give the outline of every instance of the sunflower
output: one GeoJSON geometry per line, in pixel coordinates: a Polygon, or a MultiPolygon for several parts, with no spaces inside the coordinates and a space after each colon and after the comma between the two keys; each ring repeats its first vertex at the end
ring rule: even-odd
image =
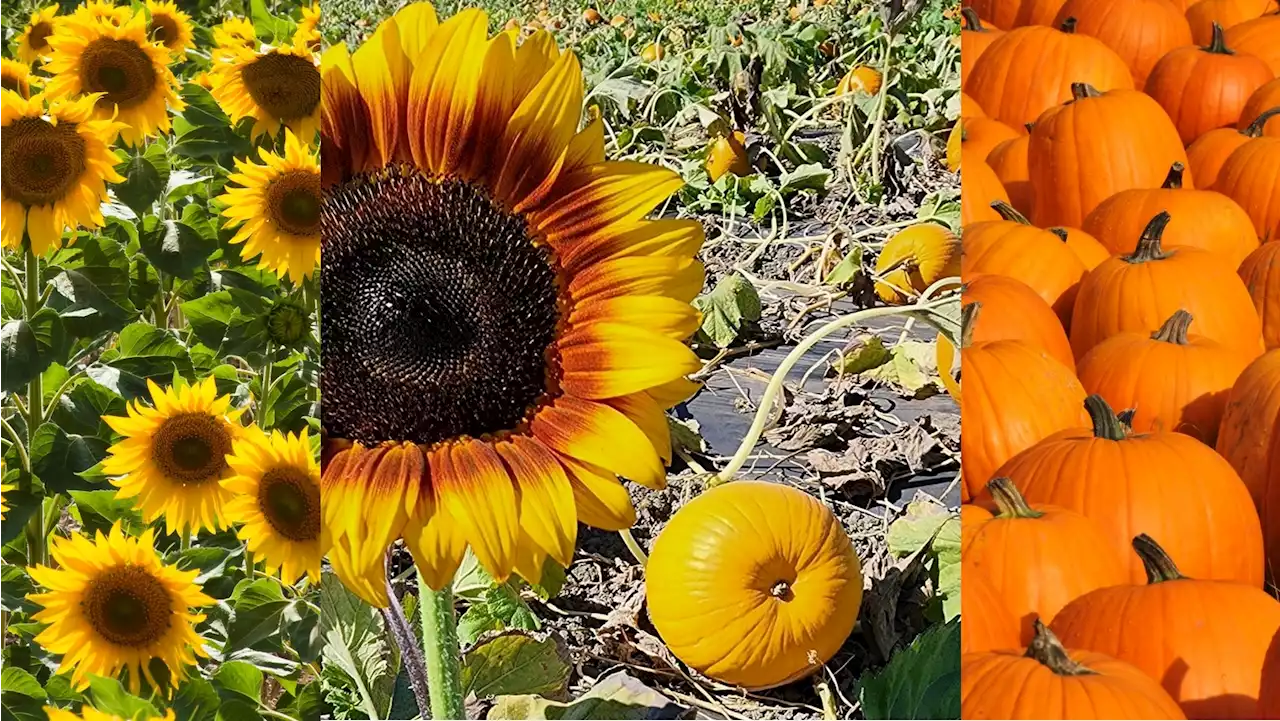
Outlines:
{"type": "Polygon", "coordinates": [[[256,118],[251,134],[255,138],[264,133],[274,137],[282,124],[288,127],[306,144],[311,145],[319,124],[320,108],[320,72],[317,55],[304,45],[285,45],[258,50],[247,46],[218,48],[222,59],[210,73],[213,96],[235,123],[246,117],[256,118]]]}
{"type": "Polygon", "coordinates": [[[81,21],[98,22],[103,22],[117,27],[122,26],[129,22],[134,16],[132,8],[128,6],[119,6],[108,0],[87,0],[84,4],[78,7],[72,15],[81,21]]]}
{"type": "Polygon", "coordinates": [[[260,256],[258,268],[271,268],[279,277],[291,276],[296,282],[311,274],[320,260],[320,224],[321,188],[319,163],[315,154],[308,151],[293,133],[287,130],[283,157],[260,147],[259,152],[263,165],[236,159],[237,173],[230,174],[229,180],[243,187],[230,188],[218,199],[228,206],[221,214],[229,218],[227,226],[240,226],[230,243],[243,244],[241,255],[245,258],[260,256]]]}
{"type": "Polygon", "coordinates": [[[0,484],[0,519],[2,519],[9,509],[5,502],[4,497],[5,492],[13,490],[15,486],[11,484],[0,484]]]}
{"type": "Polygon", "coordinates": [[[261,555],[269,572],[278,571],[285,583],[293,583],[305,573],[312,583],[319,583],[322,546],[319,466],[311,451],[310,439],[305,429],[301,435],[286,435],[274,430],[269,437],[261,433],[251,433],[236,441],[227,462],[236,474],[222,481],[222,486],[237,495],[226,506],[228,520],[242,525],[238,532],[250,552],[261,555]]]}
{"type": "Polygon", "coordinates": [[[315,2],[310,6],[303,6],[301,10],[302,18],[293,37],[293,44],[297,46],[306,47],[314,51],[319,51],[321,44],[321,35],[319,29],[321,17],[321,8],[319,2],[315,2]]]}
{"type": "MultiPolygon", "coordinates": [[[[66,709],[49,706],[43,707],[50,721],[138,721],[138,719],[127,720],[115,715],[100,711],[85,704],[81,710],[80,716],[66,709]]],[[[160,721],[174,721],[175,717],[173,709],[168,709],[163,717],[150,717],[160,719],[160,721]]]]}
{"type": "Polygon", "coordinates": [[[123,126],[118,122],[93,118],[95,97],[90,95],[75,101],[54,101],[47,106],[43,92],[25,100],[18,93],[0,89],[0,124],[4,139],[0,154],[0,246],[15,250],[22,248],[24,231],[30,236],[32,251],[41,256],[51,247],[60,247],[64,228],[95,228],[103,224],[100,206],[106,196],[106,182],[124,182],[114,168],[119,159],[109,145],[123,126]]]}
{"type": "MultiPolygon", "coordinates": [[[[251,21],[246,18],[232,16],[213,28],[212,33],[214,42],[218,49],[242,47],[248,47],[256,49],[258,45],[256,30],[251,21]]],[[[217,55],[212,56],[217,62],[217,55]]]]}
{"type": "Polygon", "coordinates": [[[451,579],[468,545],[492,576],[539,579],[545,558],[570,564],[579,520],[604,529],[628,528],[636,516],[619,477],[661,489],[671,450],[664,411],[697,389],[685,377],[701,365],[683,341],[698,327],[698,316],[689,303],[702,287],[704,271],[694,257],[704,238],[697,221],[643,219],[682,184],[676,172],[639,162],[605,162],[601,122],[578,129],[584,87],[576,56],[560,52],[547,32],[535,32],[517,47],[514,31],[487,38],[485,13],[469,9],[440,24],[431,5],[415,2],[384,23],[352,56],[342,45],[329,48],[323,62],[322,166],[325,200],[322,212],[323,426],[322,506],[333,545],[330,557],[339,578],[371,604],[385,605],[384,552],[399,536],[405,539],[428,586],[440,589],[451,579]]]}
{"type": "Polygon", "coordinates": [[[157,686],[149,666],[156,659],[168,667],[174,686],[186,676],[186,667],[196,663],[195,655],[206,656],[202,639],[193,628],[205,618],[190,609],[215,603],[194,581],[199,570],[183,571],[163,563],[154,549],[154,529],[146,530],[139,539],[125,536],[118,520],[106,536],[99,530],[93,539],[81,534],[54,538],[49,552],[58,568],[40,565],[28,568],[32,580],[49,592],[28,594],[28,599],[43,607],[32,619],[49,625],[34,640],[51,653],[63,655],[58,672],[72,671],[72,685],[78,690],[88,687],[90,674],[113,677],[127,668],[131,693],[139,694],[142,678],[157,686]]]}
{"type": "Polygon", "coordinates": [[[163,515],[169,533],[223,528],[223,508],[232,495],[218,483],[233,474],[226,460],[234,441],[246,432],[237,420],[242,411],[229,411],[229,396],[218,397],[213,376],[195,385],[162,389],[148,379],[153,407],[146,407],[136,400],[129,406],[126,417],[110,416],[103,417],[110,427],[125,438],[111,447],[102,467],[107,474],[123,476],[111,482],[119,488],[117,498],[136,498],[148,523],[163,515]]]}
{"type": "Polygon", "coordinates": [[[31,86],[38,78],[32,75],[30,67],[26,64],[6,58],[0,58],[0,88],[14,92],[24,98],[29,98],[31,93],[31,86]]]}
{"type": "Polygon", "coordinates": [[[180,10],[172,0],[164,0],[160,2],[153,0],[147,0],[146,5],[150,17],[149,26],[149,36],[152,40],[162,43],[170,52],[176,60],[181,60],[188,48],[192,47],[194,43],[191,17],[180,10]]]}
{"type": "Polygon", "coordinates": [[[60,20],[57,15],[59,6],[55,4],[39,9],[31,14],[29,24],[18,37],[16,54],[19,59],[28,66],[46,57],[52,52],[47,41],[52,36],[60,20]]]}
{"type": "Polygon", "coordinates": [[[54,51],[46,69],[54,75],[46,84],[46,92],[53,97],[76,97],[82,94],[99,94],[95,113],[102,118],[114,118],[124,124],[119,136],[127,145],[136,145],[144,138],[168,132],[170,128],[169,109],[180,112],[185,106],[178,97],[176,78],[167,66],[169,53],[163,46],[150,41],[147,36],[147,19],[139,13],[120,26],[75,16],[63,21],[50,41],[54,51]]]}

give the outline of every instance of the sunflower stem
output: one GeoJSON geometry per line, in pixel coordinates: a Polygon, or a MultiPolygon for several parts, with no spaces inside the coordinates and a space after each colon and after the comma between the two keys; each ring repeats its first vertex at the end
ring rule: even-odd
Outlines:
{"type": "Polygon", "coordinates": [[[419,576],[419,581],[423,644],[428,680],[431,718],[438,721],[442,719],[465,719],[465,707],[461,687],[461,652],[457,631],[451,583],[447,584],[439,591],[432,590],[419,576]]]}
{"type": "Polygon", "coordinates": [[[634,537],[629,529],[623,529],[618,532],[631,554],[639,564],[643,568],[647,566],[648,556],[634,537]]]}
{"type": "MultiPolygon", "coordinates": [[[[32,249],[31,240],[27,237],[25,256],[25,281],[26,301],[24,310],[29,323],[39,309],[41,292],[39,259],[32,249]]],[[[32,448],[39,428],[43,422],[43,400],[42,373],[37,373],[28,384],[27,448],[32,448]]],[[[27,560],[29,565],[45,564],[45,529],[43,507],[31,516],[25,530],[28,555],[27,560]]]]}

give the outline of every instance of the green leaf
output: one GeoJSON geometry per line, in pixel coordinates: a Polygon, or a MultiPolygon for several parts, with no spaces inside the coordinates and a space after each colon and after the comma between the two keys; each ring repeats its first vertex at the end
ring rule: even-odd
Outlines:
{"type": "Polygon", "coordinates": [[[816,163],[811,163],[798,166],[794,171],[783,174],[780,179],[780,192],[786,194],[804,190],[823,191],[832,173],[825,167],[816,163]]]}
{"type": "Polygon", "coordinates": [[[863,678],[860,682],[860,700],[865,717],[871,721],[881,721],[889,719],[960,719],[960,622],[956,620],[942,625],[930,627],[908,647],[896,653],[886,667],[863,678]]]}
{"type": "Polygon", "coordinates": [[[268,340],[265,316],[271,305],[268,300],[257,294],[236,288],[230,288],[181,303],[180,307],[197,338],[202,343],[222,355],[232,354],[241,356],[260,355],[268,340]]]}
{"type": "Polygon", "coordinates": [[[883,339],[877,334],[865,334],[854,341],[832,364],[833,369],[842,374],[853,375],[865,372],[879,367],[892,360],[892,353],[884,346],[883,339]]]}
{"type": "Polygon", "coordinates": [[[15,694],[22,695],[37,699],[47,699],[47,694],[44,688],[32,674],[20,668],[11,666],[4,668],[0,674],[0,684],[5,694],[15,694]]]}
{"type": "Polygon", "coordinates": [[[462,683],[464,696],[473,693],[480,698],[512,694],[536,694],[544,696],[556,696],[566,691],[571,666],[553,638],[541,640],[519,633],[513,632],[487,640],[467,652],[463,660],[462,683]]]}
{"type": "Polygon", "coordinates": [[[701,330],[718,348],[728,348],[737,339],[745,324],[759,321],[761,316],[761,303],[757,292],[753,285],[738,273],[723,277],[710,293],[696,298],[693,304],[703,315],[701,330]]]}
{"type": "Polygon", "coordinates": [[[171,150],[177,155],[195,160],[214,161],[230,163],[229,158],[247,155],[254,149],[247,138],[238,134],[228,126],[199,126],[181,132],[171,150]]]}
{"type": "Polygon", "coordinates": [[[3,709],[3,719],[14,719],[20,721],[43,721],[46,717],[42,708],[47,699],[45,690],[33,675],[20,668],[8,666],[0,674],[0,705],[3,709]]]}
{"type": "MultiPolygon", "coordinates": [[[[130,374],[139,379],[154,379],[161,386],[169,385],[174,373],[190,378],[193,372],[187,350],[177,338],[169,332],[146,323],[134,323],[121,330],[115,349],[101,355],[102,360],[112,367],[130,374]]],[[[90,375],[97,381],[126,397],[130,396],[105,382],[101,378],[90,375]]]]}
{"type": "Polygon", "coordinates": [[[319,603],[325,641],[322,667],[343,673],[356,691],[364,718],[384,718],[389,708],[397,670],[392,665],[392,652],[386,641],[388,635],[377,612],[349,591],[336,576],[326,573],[322,578],[319,603]]]}
{"type": "Polygon", "coordinates": [[[35,608],[31,602],[25,597],[34,590],[34,586],[26,571],[25,567],[5,565],[0,570],[0,609],[9,612],[31,611],[35,608]]]}
{"type": "Polygon", "coordinates": [[[272,638],[277,641],[283,613],[288,605],[288,601],[280,600],[266,602],[246,608],[237,606],[234,618],[228,634],[225,652],[252,647],[265,639],[272,638]]]}
{"type": "Polygon", "coordinates": [[[961,329],[961,304],[960,299],[957,295],[952,302],[946,302],[940,307],[927,311],[913,310],[904,311],[905,315],[912,316],[932,326],[946,337],[954,345],[958,347],[961,329]]]}
{"type": "Polygon", "coordinates": [[[116,197],[140,217],[146,214],[161,197],[167,188],[170,172],[170,166],[165,144],[157,142],[149,145],[142,151],[132,155],[118,170],[125,178],[124,182],[114,186],[116,197]]]}
{"type": "Polygon", "coordinates": [[[840,286],[853,281],[862,270],[863,252],[863,247],[855,244],[844,257],[827,275],[825,281],[828,285],[840,286]]]}
{"type": "Polygon", "coordinates": [[[958,516],[935,503],[924,501],[914,501],[908,504],[905,514],[890,525],[887,540],[890,553],[896,557],[905,557],[927,548],[930,559],[930,572],[935,588],[936,616],[949,621],[959,615],[961,593],[960,564],[961,526],[958,516]]]}
{"type": "Polygon", "coordinates": [[[250,0],[250,17],[254,25],[255,31],[259,38],[278,40],[291,36],[296,28],[296,24],[286,18],[280,18],[273,15],[267,10],[265,0],[250,0]]]}
{"type": "Polygon", "coordinates": [[[534,695],[511,695],[498,697],[488,714],[487,719],[570,720],[611,719],[618,721],[683,718],[683,711],[664,696],[623,671],[619,671],[606,678],[577,700],[570,703],[559,703],[534,695]]]}
{"type": "Polygon", "coordinates": [[[91,484],[79,475],[98,464],[106,455],[108,444],[99,438],[68,434],[54,423],[44,423],[37,429],[29,450],[32,472],[41,479],[47,489],[57,492],[65,492],[91,488],[91,484]]]}
{"type": "Polygon", "coordinates": [[[204,236],[186,223],[170,220],[162,221],[153,216],[147,216],[139,226],[139,242],[143,253],[156,269],[177,277],[187,279],[193,278],[197,270],[205,267],[208,258],[217,248],[216,238],[204,236]]]}
{"type": "Polygon", "coordinates": [[[932,343],[908,340],[895,345],[891,351],[889,361],[864,372],[867,377],[883,381],[901,389],[909,395],[915,395],[927,387],[936,387],[940,385],[936,364],[936,346],[932,343]]]}
{"type": "Polygon", "coordinates": [[[86,491],[76,490],[69,492],[76,504],[85,533],[100,531],[107,532],[116,521],[122,521],[125,532],[140,533],[145,529],[145,524],[133,499],[117,499],[115,489],[86,491]]]}
{"type": "Polygon", "coordinates": [[[215,721],[221,700],[212,684],[207,679],[196,677],[183,682],[173,702],[173,707],[176,717],[182,721],[215,721]]]}
{"type": "Polygon", "coordinates": [[[181,96],[186,106],[181,115],[187,122],[196,127],[230,127],[230,119],[215,100],[207,89],[193,83],[186,83],[181,90],[181,96]]]}
{"type": "Polygon", "coordinates": [[[102,416],[122,416],[126,414],[126,403],[121,396],[89,377],[83,377],[74,381],[69,389],[60,397],[51,414],[50,420],[68,432],[110,438],[111,430],[102,420],[102,416]]]}
{"type": "Polygon", "coordinates": [[[9,392],[17,392],[52,364],[64,360],[68,349],[68,341],[61,318],[55,310],[46,307],[38,310],[30,320],[15,320],[4,324],[0,331],[0,377],[4,378],[0,387],[9,392]]]}
{"type": "Polygon", "coordinates": [[[264,675],[262,671],[251,664],[244,661],[231,661],[221,665],[214,676],[214,680],[224,689],[244,696],[255,701],[261,697],[264,675]]]}
{"type": "Polygon", "coordinates": [[[219,721],[261,721],[262,717],[257,710],[257,704],[240,699],[231,699],[224,701],[219,705],[216,718],[219,721]]]}
{"type": "Polygon", "coordinates": [[[93,706],[99,710],[126,719],[149,719],[159,715],[154,706],[143,699],[128,693],[118,679],[90,675],[89,691],[93,701],[93,706]]]}

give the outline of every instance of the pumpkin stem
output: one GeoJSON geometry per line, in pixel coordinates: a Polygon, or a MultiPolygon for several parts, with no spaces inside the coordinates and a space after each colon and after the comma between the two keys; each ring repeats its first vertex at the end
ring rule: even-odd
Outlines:
{"type": "Polygon", "coordinates": [[[1035,635],[1023,656],[1037,661],[1048,668],[1055,674],[1061,676],[1071,676],[1096,675],[1096,672],[1070,658],[1068,652],[1053,632],[1037,617],[1033,623],[1035,635]]]}
{"type": "Polygon", "coordinates": [[[1173,561],[1159,544],[1147,534],[1140,534],[1133,539],[1132,546],[1143,562],[1147,575],[1149,584],[1186,579],[1178,569],[1173,561]]]}
{"type": "Polygon", "coordinates": [[[1010,478],[1006,477],[994,478],[985,486],[991,494],[999,510],[998,517],[1003,518],[1036,519],[1044,514],[1031,508],[1010,478]]]}
{"type": "Polygon", "coordinates": [[[1008,202],[1001,200],[996,200],[989,205],[1001,216],[1003,220],[1016,222],[1022,225],[1031,225],[1030,221],[1022,214],[1014,208],[1008,202]]]}
{"type": "Polygon", "coordinates": [[[1185,170],[1185,165],[1179,161],[1175,161],[1171,166],[1170,170],[1162,186],[1163,189],[1182,189],[1183,185],[1183,174],[1185,170]]]}
{"type": "Polygon", "coordinates": [[[1028,122],[1023,124],[1028,133],[1032,132],[1034,128],[1034,123],[1032,122],[1028,122]]]}
{"type": "Polygon", "coordinates": [[[986,30],[982,24],[980,17],[974,9],[970,7],[964,7],[961,11],[963,29],[976,32],[985,32],[986,30]]]}
{"type": "Polygon", "coordinates": [[[1067,17],[1059,27],[1062,32],[1069,34],[1075,34],[1078,22],[1075,17],[1067,17]]]}
{"type": "Polygon", "coordinates": [[[1130,434],[1130,430],[1127,425],[1113,410],[1104,398],[1100,395],[1095,394],[1086,398],[1085,406],[1092,423],[1093,433],[1095,438],[1117,441],[1125,440],[1130,434]]]}
{"type": "Polygon", "coordinates": [[[1245,129],[1244,134],[1252,138],[1257,138],[1262,136],[1264,127],[1270,119],[1280,114],[1280,105],[1269,109],[1263,112],[1245,129]]]}
{"type": "Polygon", "coordinates": [[[1162,326],[1158,331],[1151,336],[1153,340],[1180,345],[1187,345],[1189,327],[1193,319],[1192,315],[1185,310],[1180,309],[1173,314],[1162,326]]]}
{"type": "Polygon", "coordinates": [[[975,325],[981,310],[981,302],[975,302],[962,307],[961,318],[961,327],[960,346],[962,350],[971,347],[973,335],[975,325]]]}
{"type": "Polygon", "coordinates": [[[778,580],[770,589],[770,596],[781,600],[785,600],[790,596],[791,590],[790,584],[784,580],[778,580]]]}
{"type": "Polygon", "coordinates": [[[1206,52],[1229,55],[1236,54],[1226,46],[1225,41],[1224,31],[1219,23],[1215,22],[1212,25],[1212,34],[1210,46],[1201,48],[1206,52]]]}
{"type": "Polygon", "coordinates": [[[1071,83],[1071,91],[1074,100],[1079,100],[1087,98],[1096,98],[1101,96],[1102,94],[1098,89],[1087,83],[1079,83],[1071,83]]]}
{"type": "Polygon", "coordinates": [[[1168,257],[1161,246],[1163,232],[1171,219],[1171,215],[1167,211],[1163,211],[1151,220],[1145,228],[1133,254],[1123,257],[1126,262],[1133,263],[1141,263],[1164,259],[1168,257]]]}
{"type": "Polygon", "coordinates": [[[1047,230],[1057,236],[1061,241],[1066,242],[1068,241],[1068,232],[1065,228],[1061,227],[1055,227],[1047,229],[1047,230]]]}

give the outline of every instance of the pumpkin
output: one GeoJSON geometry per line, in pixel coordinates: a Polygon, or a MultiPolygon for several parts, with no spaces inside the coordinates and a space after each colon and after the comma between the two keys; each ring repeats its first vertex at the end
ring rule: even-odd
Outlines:
{"type": "Polygon", "coordinates": [[[1022,645],[1019,640],[1018,621],[979,569],[973,567],[966,561],[962,560],[963,589],[961,595],[961,653],[965,654],[1001,649],[1016,649],[1022,645]]]}
{"type": "Polygon", "coordinates": [[[665,49],[660,43],[650,43],[643,48],[641,54],[641,59],[648,64],[662,60],[665,56],[665,49]]]}
{"type": "Polygon", "coordinates": [[[992,207],[992,203],[999,201],[1008,203],[1009,197],[991,167],[984,161],[972,158],[961,174],[962,189],[961,196],[961,223],[964,227],[976,222],[1000,220],[1000,216],[992,207]]]}
{"type": "Polygon", "coordinates": [[[1088,85],[1076,84],[1071,91],[1074,101],[1046,112],[1032,127],[1029,150],[1030,176],[1036,199],[1033,220],[1040,227],[1057,226],[1083,227],[1089,233],[1095,232],[1082,224],[1090,212],[1106,199],[1119,192],[1134,188],[1155,188],[1162,184],[1173,162],[1187,163],[1186,153],[1174,127],[1158,104],[1142,93],[1131,90],[1115,90],[1103,93],[1088,85]]]}
{"type": "Polygon", "coordinates": [[[985,113],[976,101],[970,96],[962,92],[961,95],[961,118],[976,117],[986,117],[985,113]]]}
{"type": "Polygon", "coordinates": [[[977,13],[971,8],[962,8],[961,53],[961,87],[963,87],[973,66],[981,55],[995,39],[1004,34],[1002,30],[992,27],[984,26],[977,13]]]}
{"type": "Polygon", "coordinates": [[[988,118],[962,118],[959,122],[961,129],[961,153],[977,159],[987,160],[988,156],[995,147],[1004,141],[1017,138],[1020,134],[999,121],[988,118]]]}
{"type": "Polygon", "coordinates": [[[1051,306],[1066,328],[1069,324],[1078,286],[1087,271],[1073,251],[1054,233],[1033,226],[1006,203],[995,203],[995,210],[1002,216],[1001,220],[978,223],[965,227],[962,238],[965,275],[989,273],[1007,276],[1022,281],[1051,306]]]}
{"type": "Polygon", "coordinates": [[[1162,211],[1169,212],[1171,219],[1163,231],[1161,241],[1164,248],[1187,247],[1198,248],[1215,254],[1232,267],[1237,267],[1258,245],[1251,218],[1235,201],[1216,191],[1186,189],[1182,187],[1184,166],[1175,162],[1162,186],[1152,189],[1133,189],[1120,192],[1103,201],[1084,220],[1084,230],[1095,235],[1111,254],[1122,254],[1128,252],[1151,218],[1162,211]]]}
{"type": "Polygon", "coordinates": [[[1079,362],[1078,375],[1087,393],[1100,395],[1115,407],[1136,409],[1130,423],[1134,431],[1177,431],[1197,438],[1210,446],[1214,445],[1229,391],[1254,357],[1213,340],[1192,334],[1193,316],[1180,309],[1156,333],[1130,332],[1112,336],[1090,350],[1079,362]]]}
{"type": "MultiPolygon", "coordinates": [[[[1027,649],[998,649],[983,653],[964,653],[961,662],[961,719],[1184,719],[1185,715],[1160,684],[1132,665],[1100,653],[1067,649],[1044,623],[1036,619],[1034,637],[1027,649]]],[[[962,636],[972,617],[963,613],[962,636]]]]}
{"type": "Polygon", "coordinates": [[[1134,87],[1131,74],[1123,59],[1097,39],[1073,33],[1074,23],[1066,22],[1061,29],[1039,26],[1017,28],[994,40],[974,66],[964,89],[979,102],[987,115],[1016,129],[1036,121],[1044,111],[1070,100],[1072,83],[1086,83],[1103,90],[1134,87]]]}
{"type": "Polygon", "coordinates": [[[734,481],[706,491],[678,510],[656,540],[646,568],[646,592],[649,618],[675,657],[711,678],[749,689],[772,688],[812,674],[834,655],[855,626],[862,598],[863,586],[860,563],[849,538],[834,515],[813,497],[792,487],[764,482],[734,481]]]}
{"type": "Polygon", "coordinates": [[[603,18],[599,11],[594,8],[588,8],[582,13],[582,18],[585,23],[589,25],[595,25],[603,22],[603,18]]]}
{"type": "MultiPolygon", "coordinates": [[[[1250,95],[1275,76],[1267,64],[1255,56],[1238,54],[1227,46],[1221,27],[1215,24],[1211,41],[1203,47],[1188,45],[1169,52],[1155,64],[1143,89],[1162,106],[1173,121],[1184,144],[1189,144],[1205,133],[1216,128],[1236,125],[1250,95]]],[[[1201,4],[1218,0],[1202,0],[1201,4]]]]}
{"type": "Polygon", "coordinates": [[[1256,719],[1260,717],[1258,701],[1264,659],[1280,624],[1280,603],[1258,588],[1237,583],[1202,579],[1179,570],[1179,565],[1148,534],[1136,536],[1132,544],[1144,566],[1147,583],[1100,589],[1075,600],[1060,612],[1050,627],[1068,647],[1092,650],[1130,663],[1158,681],[1191,719],[1256,719]]]}
{"type": "Polygon", "coordinates": [[[1066,245],[1081,262],[1087,270],[1092,270],[1113,255],[1111,251],[1103,245],[1092,235],[1082,230],[1076,228],[1054,227],[1049,230],[1060,237],[1066,245]]]}
{"type": "MultiPolygon", "coordinates": [[[[1135,433],[1119,418],[1101,396],[1093,395],[1085,402],[1092,427],[1077,427],[1055,434],[1017,454],[995,471],[995,475],[1010,477],[1030,503],[1056,505],[1081,513],[1097,523],[1117,553],[1128,559],[1129,579],[1136,584],[1145,576],[1142,563],[1127,551],[1132,538],[1140,532],[1165,536],[1171,554],[1190,573],[1201,578],[1233,580],[1261,588],[1263,577],[1262,533],[1256,510],[1238,475],[1213,449],[1189,436],[1172,432],[1135,433]]],[[[982,501],[986,496],[975,493],[975,500],[982,501]]]]}
{"type": "Polygon", "coordinates": [[[752,173],[752,167],[749,161],[745,145],[746,139],[744,133],[740,131],[734,131],[728,135],[722,135],[714,140],[708,152],[705,165],[709,177],[713,183],[728,172],[736,176],[744,176],[752,173]]]}
{"type": "Polygon", "coordinates": [[[1050,306],[1026,284],[1014,278],[992,274],[968,275],[962,290],[962,304],[980,303],[982,307],[982,322],[973,327],[973,342],[984,342],[1000,340],[1019,340],[1042,350],[1071,370],[1075,371],[1075,362],[1067,336],[1059,319],[1050,306]]]}
{"type": "Polygon", "coordinates": [[[1031,25],[1050,25],[1062,4],[1062,0],[967,0],[965,6],[971,8],[982,18],[995,26],[1006,30],[1031,25]]]}
{"type": "Polygon", "coordinates": [[[1006,140],[995,146],[987,156],[987,161],[1006,191],[1011,205],[1023,215],[1031,215],[1034,207],[1034,194],[1031,186],[1028,160],[1029,134],[1022,134],[1015,138],[1006,140]]]}
{"type": "Polygon", "coordinates": [[[951,172],[958,172],[962,166],[962,161],[963,123],[965,119],[963,115],[952,127],[948,135],[945,160],[947,168],[951,172]]]}
{"type": "Polygon", "coordinates": [[[984,507],[970,503],[963,503],[960,509],[960,517],[962,529],[973,527],[990,520],[994,517],[991,511],[984,507]]]}
{"type": "Polygon", "coordinates": [[[1108,0],[1067,0],[1054,20],[1056,26],[1073,16],[1077,20],[1076,32],[1099,39],[1125,61],[1130,70],[1136,87],[1141,88],[1154,65],[1166,53],[1176,48],[1192,43],[1191,29],[1182,11],[1167,0],[1129,0],[1119,3],[1108,0]]]}
{"type": "Polygon", "coordinates": [[[1028,505],[1009,478],[995,478],[986,485],[999,512],[987,521],[963,529],[962,553],[966,562],[984,575],[1019,622],[1022,644],[1030,643],[1034,635],[1033,622],[1037,617],[1049,620],[1070,601],[1092,590],[1124,583],[1129,576],[1121,557],[1095,523],[1077,512],[1045,504],[1028,505]]]}
{"type": "Polygon", "coordinates": [[[936,341],[936,364],[944,387],[956,402],[960,402],[962,395],[961,387],[955,376],[957,355],[955,346],[944,334],[938,333],[936,341]]]}
{"type": "Polygon", "coordinates": [[[1149,222],[1131,255],[1111,257],[1088,274],[1080,284],[1071,317],[1069,336],[1077,360],[1108,337],[1127,331],[1154,333],[1178,310],[1185,310],[1196,318],[1198,333],[1253,358],[1263,352],[1262,328],[1248,291],[1236,273],[1235,267],[1214,254],[1197,248],[1184,247],[1164,250],[1161,236],[1171,216],[1163,211],[1149,222]]]}
{"type": "Polygon", "coordinates": [[[1228,396],[1216,446],[1217,452],[1233,466],[1251,493],[1262,521],[1269,558],[1280,559],[1280,484],[1276,483],[1277,467],[1268,455],[1275,436],[1280,435],[1280,425],[1275,421],[1280,415],[1280,350],[1271,350],[1255,361],[1242,373],[1228,396]]]}
{"type": "Polygon", "coordinates": [[[1212,40],[1215,25],[1225,29],[1230,29],[1244,22],[1256,19],[1268,14],[1277,12],[1278,6],[1276,0],[1201,0],[1190,4],[1185,13],[1191,29],[1194,43],[1208,45],[1212,40]]]}
{"type": "Polygon", "coordinates": [[[850,69],[837,86],[835,95],[839,96],[844,94],[863,93],[869,95],[876,95],[880,91],[883,79],[881,72],[869,66],[859,65],[850,69]]]}
{"type": "Polygon", "coordinates": [[[881,299],[890,304],[904,304],[943,278],[960,275],[960,241],[949,229],[934,223],[920,223],[898,232],[887,241],[876,262],[875,271],[878,278],[874,288],[881,299]]]}
{"type": "Polygon", "coordinates": [[[1262,322],[1264,342],[1268,350],[1280,348],[1280,243],[1270,242],[1261,246],[1242,263],[1238,272],[1250,293],[1262,322]]]}
{"type": "Polygon", "coordinates": [[[1083,408],[1084,390],[1072,371],[1040,349],[1018,340],[972,342],[973,329],[980,323],[981,303],[973,303],[963,308],[962,366],[964,378],[961,420],[964,431],[961,435],[961,460],[963,477],[971,496],[976,498],[1001,465],[1010,458],[1056,432],[1083,425],[1087,420],[1083,408]]]}
{"type": "MultiPolygon", "coordinates": [[[[1243,109],[1242,114],[1237,126],[1240,130],[1247,130],[1264,113],[1272,109],[1280,108],[1280,78],[1276,78],[1261,86],[1248,98],[1243,109]]],[[[1262,121],[1261,134],[1270,137],[1280,137],[1280,118],[1270,115],[1262,121]]]]}
{"type": "Polygon", "coordinates": [[[1188,147],[1187,152],[1189,163],[1202,187],[1211,188],[1215,186],[1222,167],[1233,152],[1253,138],[1260,137],[1263,133],[1263,127],[1280,113],[1280,106],[1264,112],[1257,117],[1243,130],[1224,128],[1215,129],[1204,134],[1188,147]]]}
{"type": "Polygon", "coordinates": [[[1264,16],[1242,22],[1225,29],[1225,36],[1228,46],[1235,48],[1237,52],[1253,55],[1265,61],[1276,75],[1280,77],[1280,44],[1275,41],[1280,35],[1280,13],[1273,13],[1264,16]]]}
{"type": "Polygon", "coordinates": [[[1280,138],[1260,137],[1248,141],[1231,153],[1223,164],[1213,188],[1235,200],[1250,216],[1253,221],[1256,233],[1261,241],[1280,240],[1280,138]]]}

